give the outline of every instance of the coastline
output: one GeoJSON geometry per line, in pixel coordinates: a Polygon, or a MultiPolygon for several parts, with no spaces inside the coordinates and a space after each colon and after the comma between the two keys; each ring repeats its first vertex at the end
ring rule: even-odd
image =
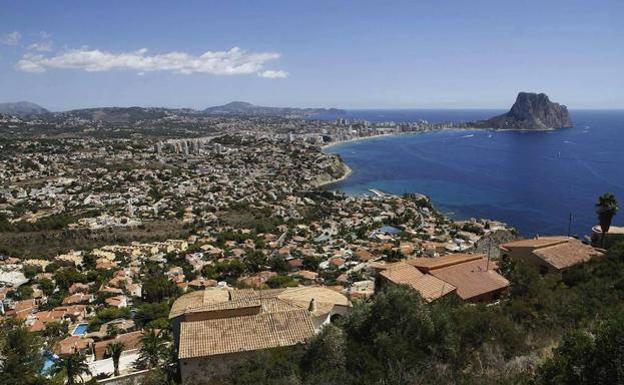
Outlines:
{"type": "Polygon", "coordinates": [[[321,150],[323,150],[334,147],[344,144],[349,143],[356,142],[373,139],[385,137],[395,136],[409,134],[415,134],[418,132],[409,132],[407,133],[396,133],[384,134],[368,136],[359,137],[346,140],[336,141],[325,144],[321,146],[321,150]]]}
{"type": "Polygon", "coordinates": [[[321,150],[325,150],[331,148],[344,144],[387,137],[403,136],[412,135],[419,135],[429,133],[448,131],[466,131],[487,130],[491,129],[472,128],[456,127],[449,127],[447,128],[435,129],[423,131],[412,131],[393,133],[383,134],[368,136],[359,137],[346,140],[336,141],[325,144],[321,146],[321,150]]]}
{"type": "Polygon", "coordinates": [[[336,179],[331,179],[327,181],[322,182],[316,185],[317,188],[325,187],[345,180],[351,175],[353,171],[345,162],[341,160],[341,164],[342,164],[345,170],[345,173],[340,177],[336,179]]]}
{"type": "Polygon", "coordinates": [[[502,132],[552,132],[566,128],[555,128],[533,129],[501,129],[489,128],[467,127],[452,127],[450,128],[446,128],[423,131],[416,131],[393,133],[359,137],[346,140],[336,141],[325,144],[321,146],[321,150],[324,150],[345,144],[386,137],[409,135],[416,135],[428,133],[447,131],[479,131],[502,132]]]}

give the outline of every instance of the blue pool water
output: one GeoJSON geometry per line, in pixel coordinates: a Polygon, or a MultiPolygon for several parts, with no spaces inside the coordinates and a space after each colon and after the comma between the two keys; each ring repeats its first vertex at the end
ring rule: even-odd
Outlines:
{"type": "MultiPolygon", "coordinates": [[[[575,128],[544,132],[494,131],[479,130],[469,131],[445,131],[422,134],[392,136],[348,143],[328,148],[328,152],[339,154],[353,170],[351,177],[331,187],[349,194],[366,193],[371,188],[397,194],[416,192],[430,196],[437,207],[456,218],[482,217],[501,220],[517,228],[525,235],[567,234],[569,214],[573,214],[572,233],[581,236],[589,233],[596,220],[594,206],[597,196],[605,192],[613,192],[624,206],[624,110],[605,111],[571,111],[575,128]]],[[[376,121],[414,121],[422,118],[431,121],[454,121],[480,119],[492,116],[494,111],[401,110],[394,115],[392,110],[349,111],[346,118],[376,121]]],[[[624,224],[624,210],[614,218],[614,225],[624,224]]]]}
{"type": "Polygon", "coordinates": [[[86,334],[87,333],[88,325],[89,324],[81,324],[77,326],[72,333],[72,335],[77,336],[82,336],[86,334]]]}
{"type": "Polygon", "coordinates": [[[56,360],[56,359],[52,354],[48,352],[44,352],[43,356],[44,360],[44,364],[41,371],[41,374],[45,375],[49,374],[49,372],[53,365],[56,360]]]}

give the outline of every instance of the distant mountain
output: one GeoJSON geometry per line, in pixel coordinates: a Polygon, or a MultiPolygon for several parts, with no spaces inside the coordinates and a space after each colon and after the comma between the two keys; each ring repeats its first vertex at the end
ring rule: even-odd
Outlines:
{"type": "Polygon", "coordinates": [[[540,93],[519,92],[515,102],[509,112],[489,119],[472,123],[472,126],[484,128],[505,129],[540,130],[562,128],[568,128],[573,126],[571,119],[566,106],[551,102],[546,94],[540,93]]]}
{"type": "Polygon", "coordinates": [[[48,110],[34,103],[23,101],[18,102],[8,103],[0,103],[0,113],[2,113],[19,117],[23,117],[35,115],[48,113],[48,110]]]}
{"type": "Polygon", "coordinates": [[[332,108],[328,109],[324,108],[305,108],[283,107],[273,107],[257,106],[250,103],[239,101],[235,101],[219,106],[209,107],[203,110],[203,113],[210,115],[245,116],[270,116],[287,117],[291,118],[296,117],[307,117],[318,114],[331,114],[340,115],[346,112],[343,110],[332,108]]]}
{"type": "Polygon", "coordinates": [[[91,108],[72,110],[54,114],[58,118],[66,119],[69,118],[76,118],[95,121],[102,121],[110,123],[133,123],[137,121],[157,119],[167,116],[167,109],[163,108],[126,107],[101,107],[97,108],[91,108]]]}

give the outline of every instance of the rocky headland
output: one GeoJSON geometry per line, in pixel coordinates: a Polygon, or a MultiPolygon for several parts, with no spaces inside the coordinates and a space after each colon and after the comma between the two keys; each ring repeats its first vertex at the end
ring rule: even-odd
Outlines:
{"type": "Polygon", "coordinates": [[[469,125],[478,128],[509,129],[522,130],[542,130],[564,128],[569,128],[573,126],[569,113],[566,106],[556,103],[550,101],[548,96],[543,93],[538,93],[520,92],[510,111],[504,114],[485,120],[474,122],[469,125]]]}

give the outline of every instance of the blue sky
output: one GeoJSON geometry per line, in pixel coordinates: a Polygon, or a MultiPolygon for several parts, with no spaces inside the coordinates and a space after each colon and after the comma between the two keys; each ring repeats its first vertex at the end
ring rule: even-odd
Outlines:
{"type": "Polygon", "coordinates": [[[193,107],[198,108],[240,99],[262,105],[291,106],[332,106],[348,108],[505,108],[511,105],[518,91],[541,91],[572,108],[624,108],[624,1],[479,1],[342,1],[336,0],[294,1],[130,1],[12,1],[0,0],[0,101],[30,100],[54,110],[104,105],[193,107]]]}

